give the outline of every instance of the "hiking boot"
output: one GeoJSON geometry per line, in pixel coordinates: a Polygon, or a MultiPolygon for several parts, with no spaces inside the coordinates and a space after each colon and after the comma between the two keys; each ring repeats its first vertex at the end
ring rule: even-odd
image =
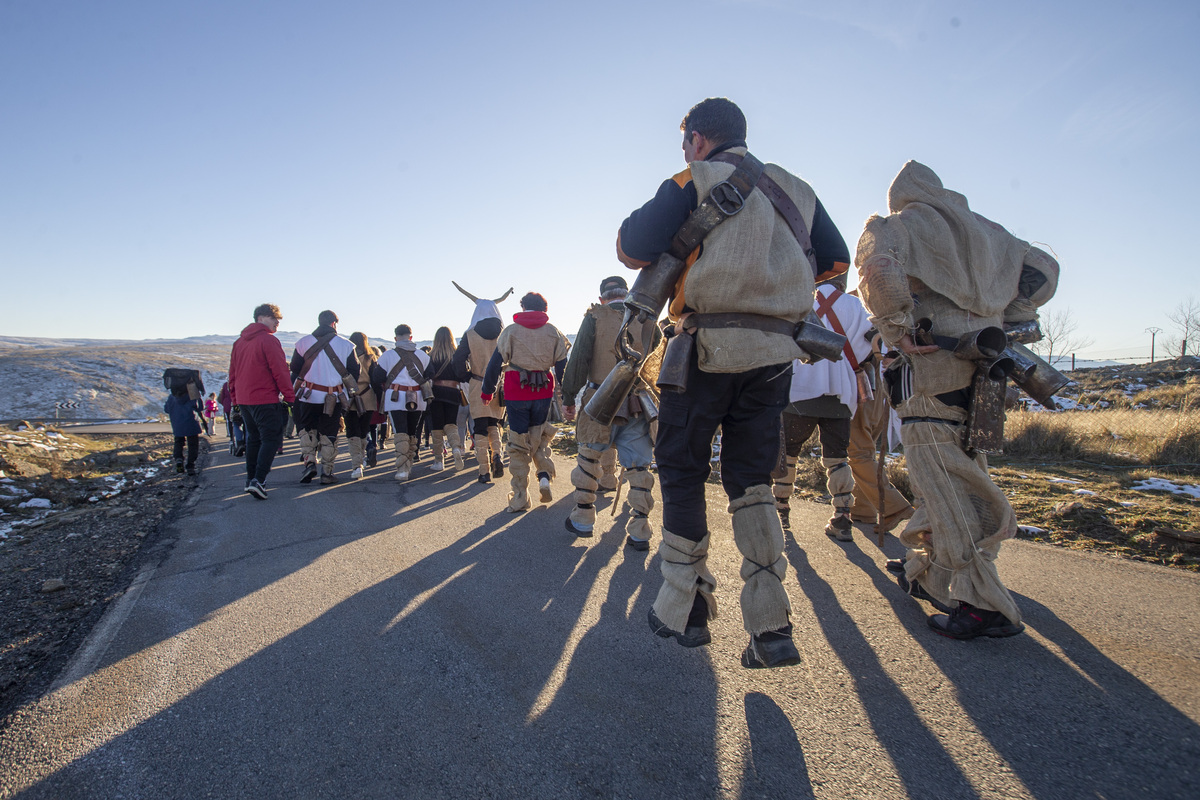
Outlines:
{"type": "Polygon", "coordinates": [[[904,573],[902,572],[896,576],[898,584],[903,591],[914,598],[928,602],[938,610],[944,613],[951,613],[952,609],[948,607],[935,598],[916,581],[909,581],[904,573]]]}
{"type": "Polygon", "coordinates": [[[319,480],[319,485],[331,485],[339,483],[339,481],[334,474],[330,473],[331,474],[322,474],[319,480]]]}
{"type": "Polygon", "coordinates": [[[682,633],[670,630],[656,615],[652,606],[648,612],[648,621],[650,628],[654,634],[662,638],[674,638],[683,647],[692,648],[706,645],[711,642],[711,635],[706,625],[701,626],[688,624],[682,633]]]}
{"type": "Polygon", "coordinates": [[[178,475],[184,473],[185,469],[183,459],[175,460],[175,471],[178,475]]]}
{"type": "Polygon", "coordinates": [[[853,541],[853,524],[849,516],[839,514],[831,519],[825,528],[825,533],[838,541],[845,542],[853,541]]]}
{"type": "Polygon", "coordinates": [[[268,498],[264,485],[255,479],[251,479],[246,486],[245,491],[256,499],[261,500],[265,500],[268,498]]]}
{"type": "Polygon", "coordinates": [[[305,465],[304,470],[300,479],[300,483],[308,484],[317,476],[318,472],[317,466],[313,463],[309,463],[305,465]]]}
{"type": "Polygon", "coordinates": [[[584,529],[579,527],[568,516],[564,523],[565,528],[579,538],[589,538],[593,536],[593,529],[591,528],[584,529]]]}
{"type": "Polygon", "coordinates": [[[785,628],[753,636],[741,657],[742,666],[751,669],[772,668],[796,665],[802,661],[792,638],[792,624],[785,628]]]}
{"type": "Polygon", "coordinates": [[[539,479],[540,499],[541,503],[551,503],[553,500],[549,477],[542,477],[539,479]]]}
{"type": "Polygon", "coordinates": [[[492,484],[492,479],[490,475],[486,473],[478,475],[478,483],[483,484],[492,484]]]}
{"type": "Polygon", "coordinates": [[[649,541],[637,539],[631,535],[627,535],[625,542],[625,545],[638,552],[647,552],[650,548],[649,541]]]}
{"type": "Polygon", "coordinates": [[[927,621],[930,628],[941,635],[951,638],[966,640],[984,636],[995,638],[1007,637],[1019,634],[1025,629],[1022,623],[1012,623],[998,611],[992,611],[976,607],[961,601],[958,608],[949,613],[930,616],[927,621]]]}
{"type": "Polygon", "coordinates": [[[493,454],[491,465],[491,473],[492,477],[498,479],[504,477],[504,469],[501,457],[497,454],[493,454]]]}

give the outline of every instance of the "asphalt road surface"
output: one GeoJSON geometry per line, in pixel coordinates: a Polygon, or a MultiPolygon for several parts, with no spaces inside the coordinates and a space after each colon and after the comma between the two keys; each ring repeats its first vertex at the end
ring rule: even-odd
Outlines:
{"type": "Polygon", "coordinates": [[[243,469],[215,446],[197,503],[176,524],[169,554],[147,567],[110,610],[49,694],[21,709],[0,737],[0,795],[39,798],[475,798],[1002,798],[1200,798],[1200,661],[1197,657],[1200,579],[1194,574],[1025,543],[1006,544],[999,565],[1026,616],[1027,633],[1010,639],[961,642],[939,637],[926,628],[927,607],[901,594],[882,562],[902,552],[892,537],[881,552],[866,535],[842,545],[821,534],[825,509],[795,500],[786,555],[801,666],[771,671],[744,671],[737,658],[746,641],[737,604],[739,564],[720,488],[710,485],[709,512],[721,612],[710,647],[689,650],[651,635],[644,618],[657,590],[659,557],[623,548],[625,513],[611,519],[603,499],[596,539],[575,541],[561,526],[570,508],[567,462],[559,461],[554,505],[516,516],[505,513],[506,484],[478,485],[473,470],[430,474],[425,459],[405,485],[392,481],[390,455],[362,481],[302,486],[294,441],[269,479],[270,499],[261,503],[242,493],[243,469]]]}

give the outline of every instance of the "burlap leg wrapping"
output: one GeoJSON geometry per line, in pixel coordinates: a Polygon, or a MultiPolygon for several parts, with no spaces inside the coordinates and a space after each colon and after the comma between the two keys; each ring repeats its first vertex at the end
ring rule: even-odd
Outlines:
{"type": "Polygon", "coordinates": [[[298,438],[302,460],[306,464],[316,464],[319,438],[316,430],[306,430],[301,432],[298,438]]]}
{"type": "Polygon", "coordinates": [[[790,508],[790,499],[796,479],[796,472],[797,456],[785,456],[784,462],[778,470],[772,474],[773,485],[772,490],[777,510],[786,511],[790,508]]]}
{"type": "Polygon", "coordinates": [[[521,434],[510,432],[508,445],[510,461],[510,484],[512,489],[509,495],[508,509],[515,512],[529,509],[531,505],[528,490],[528,480],[532,455],[530,448],[531,435],[536,428],[527,433],[521,434]]]}
{"type": "Polygon", "coordinates": [[[626,528],[628,534],[638,540],[648,540],[652,533],[648,520],[648,516],[654,505],[652,490],[654,485],[654,478],[646,467],[636,467],[626,470],[625,478],[629,485],[628,501],[632,511],[632,516],[626,528]]]}
{"type": "Polygon", "coordinates": [[[463,443],[459,435],[459,430],[457,424],[447,424],[443,429],[446,440],[450,446],[453,458],[455,470],[461,470],[464,466],[464,458],[463,443]]]}
{"type": "Polygon", "coordinates": [[[411,447],[413,438],[402,432],[396,432],[393,436],[393,444],[396,460],[396,479],[401,480],[407,478],[410,473],[412,468],[411,455],[411,447]]]}
{"type": "Polygon", "coordinates": [[[536,445],[532,455],[538,473],[548,473],[552,481],[556,476],[556,469],[553,461],[550,456],[550,449],[549,444],[558,431],[548,422],[542,425],[531,428],[528,435],[531,446],[536,445]]]}
{"type": "Polygon", "coordinates": [[[473,451],[477,462],[478,474],[482,476],[490,474],[490,459],[488,442],[483,436],[475,435],[475,446],[473,451]]]}
{"type": "Polygon", "coordinates": [[[854,484],[853,473],[846,458],[822,458],[821,462],[826,471],[827,489],[832,496],[831,504],[835,515],[849,515],[853,504],[853,490],[854,484]]]}
{"type": "Polygon", "coordinates": [[[357,437],[347,437],[347,449],[352,468],[360,468],[364,466],[365,462],[365,443],[364,439],[357,437]]]}
{"type": "Polygon", "coordinates": [[[653,605],[654,614],[672,631],[684,632],[693,604],[695,595],[698,590],[707,602],[709,619],[717,619],[717,605],[715,599],[715,579],[707,567],[709,537],[708,533],[698,542],[691,541],[664,529],[659,550],[663,583],[653,605]]]}
{"type": "Polygon", "coordinates": [[[983,456],[972,459],[961,449],[961,431],[953,426],[915,421],[902,427],[902,436],[908,465],[922,503],[899,538],[910,550],[905,566],[908,579],[917,580],[932,595],[948,605],[960,600],[985,609],[998,611],[1014,623],[1022,620],[1020,611],[999,576],[995,562],[1002,542],[1016,534],[1016,517],[1005,496],[989,478],[983,456]]]}
{"type": "Polygon", "coordinates": [[[334,438],[323,435],[319,437],[319,455],[323,475],[331,475],[334,473],[337,450],[336,438],[334,438]]]}
{"type": "Polygon", "coordinates": [[[744,559],[741,569],[744,584],[741,594],[741,604],[744,628],[752,635],[780,629],[789,624],[790,600],[782,582],[786,572],[787,561],[782,557],[784,540],[780,519],[775,509],[770,487],[760,484],[749,488],[743,496],[731,502],[728,509],[733,516],[732,521],[735,542],[744,559]]]}
{"type": "Polygon", "coordinates": [[[488,442],[492,453],[498,458],[504,451],[501,435],[501,430],[499,425],[488,427],[488,442]]]}
{"type": "Polygon", "coordinates": [[[594,505],[598,486],[598,475],[603,454],[586,445],[579,445],[576,464],[571,474],[571,483],[575,487],[574,498],[577,507],[571,511],[570,518],[571,522],[581,529],[590,529],[594,527],[596,516],[594,505]]]}
{"type": "Polygon", "coordinates": [[[600,488],[606,491],[614,491],[617,485],[617,450],[611,447],[603,452],[600,461],[602,469],[602,473],[598,481],[600,488]]]}

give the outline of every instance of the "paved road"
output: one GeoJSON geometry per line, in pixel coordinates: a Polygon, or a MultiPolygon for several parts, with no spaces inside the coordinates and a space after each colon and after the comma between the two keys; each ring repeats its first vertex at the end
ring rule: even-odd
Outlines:
{"type": "Polygon", "coordinates": [[[688,651],[649,634],[644,617],[658,585],[658,559],[622,548],[624,516],[586,547],[563,531],[567,465],[560,462],[556,504],[515,518],[503,512],[505,488],[479,486],[471,472],[427,474],[398,487],[383,464],[365,480],[329,487],[301,486],[293,442],[261,503],[241,493],[241,471],[225,453],[214,451],[197,504],[177,523],[169,556],[143,572],[48,695],[20,710],[0,739],[0,796],[45,797],[731,798],[736,797],[1097,798],[1200,797],[1200,662],[1197,658],[1200,581],[1196,575],[1024,543],[1006,546],[1000,565],[1027,616],[1028,634],[1008,640],[952,642],[925,629],[925,607],[902,595],[881,566],[885,556],[900,554],[893,538],[881,553],[865,536],[841,545],[820,534],[822,509],[799,502],[786,554],[802,666],[767,672],[741,670],[735,548],[718,490],[709,494],[716,572],[724,602],[711,647],[688,651]]]}

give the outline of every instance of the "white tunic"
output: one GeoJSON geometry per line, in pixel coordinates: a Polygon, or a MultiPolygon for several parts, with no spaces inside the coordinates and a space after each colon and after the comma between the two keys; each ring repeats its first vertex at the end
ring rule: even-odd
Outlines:
{"type": "MultiPolygon", "coordinates": [[[[858,384],[850,361],[844,356],[837,362],[822,360],[809,365],[798,360],[794,362],[789,402],[808,400],[825,395],[834,395],[855,414],[858,401],[858,384]]],[[[864,336],[872,326],[869,318],[860,301],[853,295],[842,293],[833,303],[832,310],[843,328],[851,350],[859,364],[872,353],[871,343],[864,336]]],[[[819,314],[820,300],[827,298],[837,290],[830,283],[817,287],[813,308],[819,314]]],[[[835,329],[826,316],[821,319],[829,329],[835,329]]]]}
{"type": "MultiPolygon", "coordinates": [[[[312,384],[335,387],[342,385],[342,380],[338,371],[330,360],[328,355],[323,349],[316,357],[306,375],[299,376],[304,380],[312,384]]],[[[331,340],[330,347],[341,360],[343,367],[348,357],[354,352],[354,345],[346,338],[338,335],[331,340]]],[[[302,357],[319,339],[310,333],[296,343],[296,352],[302,357]]],[[[323,403],[327,393],[322,390],[312,389],[311,393],[303,398],[302,402],[317,404],[323,403]]]]}
{"type": "MultiPolygon", "coordinates": [[[[421,375],[417,377],[412,376],[409,369],[402,367],[393,380],[394,384],[405,386],[418,386],[423,379],[424,372],[428,365],[431,357],[418,348],[413,354],[420,364],[421,375]]],[[[383,390],[383,407],[384,412],[397,411],[408,411],[406,404],[406,393],[403,389],[398,392],[398,399],[393,401],[391,385],[384,385],[383,390]]],[[[390,373],[393,367],[400,359],[400,351],[395,347],[385,352],[378,360],[378,366],[386,373],[390,373]]],[[[426,407],[426,401],[422,399],[419,389],[415,392],[416,402],[416,411],[423,411],[426,407]]]]}

